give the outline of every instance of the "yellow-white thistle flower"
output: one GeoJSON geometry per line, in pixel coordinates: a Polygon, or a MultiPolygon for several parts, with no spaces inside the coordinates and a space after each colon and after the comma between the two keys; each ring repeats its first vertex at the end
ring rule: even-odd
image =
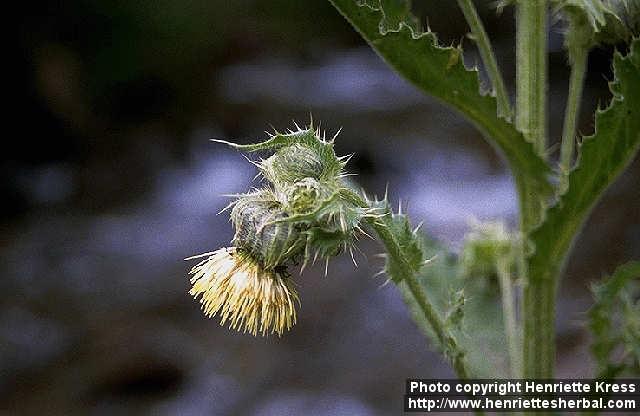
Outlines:
{"type": "Polygon", "coordinates": [[[274,333],[281,335],[285,330],[289,330],[296,322],[295,302],[299,302],[298,296],[285,270],[276,268],[269,270],[265,269],[260,262],[244,251],[231,247],[191,257],[187,259],[206,258],[190,270],[192,287],[190,294],[196,298],[201,295],[200,301],[204,312],[208,317],[220,316],[222,326],[228,321],[230,327],[239,331],[248,332],[255,336],[259,333],[263,336],[274,333]]]}

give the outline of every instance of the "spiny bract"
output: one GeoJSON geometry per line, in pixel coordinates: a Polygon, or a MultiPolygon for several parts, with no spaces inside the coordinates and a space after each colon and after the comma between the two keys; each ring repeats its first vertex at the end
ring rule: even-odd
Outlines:
{"type": "Polygon", "coordinates": [[[296,130],[284,134],[275,132],[264,142],[246,145],[223,142],[237,149],[249,152],[264,151],[273,151],[272,155],[255,163],[265,181],[264,188],[240,196],[232,203],[233,209],[231,215],[236,232],[233,244],[245,248],[268,267],[301,263],[305,265],[311,259],[322,258],[326,260],[344,251],[351,249],[361,229],[360,222],[373,212],[346,183],[344,168],[350,157],[336,157],[332,139],[328,140],[311,126],[305,129],[296,126],[296,130]]]}
{"type": "Polygon", "coordinates": [[[296,130],[286,134],[274,133],[264,142],[246,145],[223,142],[237,149],[250,152],[261,151],[273,151],[269,157],[253,163],[257,166],[264,181],[264,187],[239,196],[229,206],[235,233],[231,247],[196,257],[210,256],[191,270],[193,286],[190,293],[195,297],[202,295],[201,302],[207,316],[220,315],[222,324],[228,321],[231,327],[255,334],[282,333],[295,323],[295,303],[298,299],[286,271],[286,266],[302,263],[303,268],[310,259],[322,258],[326,260],[346,250],[352,251],[352,247],[361,231],[360,225],[363,219],[376,213],[346,184],[344,168],[349,157],[337,157],[333,148],[333,139],[328,140],[311,126],[303,130],[296,125],[296,130]]]}

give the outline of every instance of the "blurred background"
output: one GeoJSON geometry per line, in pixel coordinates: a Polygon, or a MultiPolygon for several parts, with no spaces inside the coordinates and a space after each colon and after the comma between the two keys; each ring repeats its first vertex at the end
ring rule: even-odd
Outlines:
{"type": "MultiPolygon", "coordinates": [[[[251,186],[256,169],[238,153],[207,140],[214,137],[243,142],[264,139],[264,130],[284,129],[313,117],[330,134],[343,127],[335,146],[339,154],[356,153],[349,166],[359,183],[371,193],[382,194],[388,182],[392,200],[406,202],[414,224],[424,220],[426,233],[458,251],[470,218],[517,220],[513,182],[500,156],[457,114],[424,96],[389,70],[327,1],[257,0],[119,1],[73,0],[24,4],[17,15],[18,117],[8,121],[15,126],[1,153],[0,322],[0,411],[4,414],[92,415],[111,414],[201,415],[400,415],[406,379],[454,376],[410,318],[398,290],[374,274],[382,267],[377,242],[364,241],[356,270],[347,254],[331,262],[327,278],[317,266],[297,279],[302,301],[298,325],[284,337],[257,338],[232,332],[205,318],[189,294],[186,257],[227,245],[233,232],[226,215],[215,216],[229,201],[223,194],[243,192],[251,186]]],[[[637,159],[600,201],[576,246],[564,278],[558,310],[558,377],[578,377],[591,375],[584,311],[590,306],[589,284],[625,261],[640,256],[640,165],[637,159]]],[[[467,64],[479,62],[462,15],[451,0],[420,1],[416,11],[447,44],[465,42],[467,64]]],[[[550,135],[559,138],[568,77],[560,26],[554,25],[550,38],[550,135]]],[[[608,101],[607,80],[611,78],[611,48],[592,52],[580,128],[584,134],[593,131],[592,110],[608,101]]],[[[511,91],[514,77],[514,19],[509,8],[500,16],[484,1],[478,2],[511,91]]]]}

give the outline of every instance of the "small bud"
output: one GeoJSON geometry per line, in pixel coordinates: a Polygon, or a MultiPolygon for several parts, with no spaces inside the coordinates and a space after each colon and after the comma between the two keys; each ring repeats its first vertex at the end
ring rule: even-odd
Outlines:
{"type": "Polygon", "coordinates": [[[510,257],[512,252],[513,239],[502,222],[475,222],[471,224],[472,230],[465,236],[464,243],[461,255],[462,275],[465,277],[484,277],[493,282],[497,282],[497,271],[498,259],[510,257]]]}
{"type": "Polygon", "coordinates": [[[268,189],[262,189],[248,194],[242,195],[234,203],[231,213],[231,220],[236,230],[232,243],[235,247],[239,247],[250,253],[261,262],[264,267],[268,269],[286,265],[300,255],[305,243],[305,238],[301,233],[301,228],[289,222],[285,221],[288,217],[281,202],[277,200],[274,192],[268,189]]]}
{"type": "Polygon", "coordinates": [[[326,190],[323,190],[321,184],[314,178],[310,177],[306,177],[291,185],[286,190],[286,198],[288,205],[288,209],[294,214],[305,214],[311,212],[317,205],[324,192],[326,195],[326,190]]]}
{"type": "Polygon", "coordinates": [[[266,179],[272,183],[285,184],[290,184],[307,178],[320,179],[323,175],[325,167],[317,151],[311,147],[296,143],[282,148],[278,150],[271,156],[261,163],[261,171],[266,179]]]}
{"type": "Polygon", "coordinates": [[[232,218],[237,231],[233,243],[237,246],[246,247],[262,259],[266,267],[271,267],[302,258],[304,265],[312,256],[327,259],[349,249],[353,245],[361,220],[369,214],[371,210],[358,204],[360,200],[343,179],[345,175],[343,169],[349,159],[336,157],[332,142],[321,137],[319,131],[310,127],[286,134],[277,133],[265,142],[249,145],[231,145],[237,149],[249,151],[274,150],[274,154],[259,163],[261,174],[272,188],[267,188],[255,193],[241,196],[234,207],[232,218]],[[262,195],[270,195],[273,205],[256,207],[246,199],[254,199],[259,194],[263,203],[262,195]],[[303,244],[301,234],[305,240],[303,244]]]}
{"type": "Polygon", "coordinates": [[[274,151],[273,155],[260,163],[260,170],[265,179],[276,187],[294,183],[305,178],[313,178],[324,184],[337,181],[346,162],[341,161],[335,154],[332,141],[326,141],[320,134],[319,130],[314,130],[311,126],[307,129],[299,129],[288,134],[276,133],[264,142],[246,145],[241,145],[217,140],[220,142],[228,144],[236,149],[249,152],[262,151],[274,151]]]}

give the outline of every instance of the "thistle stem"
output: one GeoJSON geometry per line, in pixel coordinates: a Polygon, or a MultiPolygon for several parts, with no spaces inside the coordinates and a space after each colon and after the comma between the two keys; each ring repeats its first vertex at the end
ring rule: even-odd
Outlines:
{"type": "Polygon", "coordinates": [[[586,47],[578,47],[573,51],[572,56],[570,81],[563,128],[560,161],[560,181],[559,194],[564,193],[568,187],[568,176],[572,166],[574,152],[577,120],[579,115],[580,103],[582,95],[587,64],[588,50],[586,47]]]}
{"type": "MultiPolygon", "coordinates": [[[[522,0],[517,2],[517,92],[516,125],[534,145],[541,157],[545,157],[546,139],[547,48],[547,0],[522,0]]],[[[556,279],[531,278],[525,267],[523,278],[525,282],[523,301],[523,378],[552,378],[555,361],[555,307],[556,279]]],[[[538,196],[521,194],[521,231],[525,237],[536,225],[540,218],[543,203],[538,196]]],[[[526,255],[526,244],[523,244],[520,256],[524,259],[526,255]]]]}
{"type": "Polygon", "coordinates": [[[516,17],[517,21],[516,52],[517,63],[516,80],[516,103],[517,107],[516,120],[516,127],[523,132],[526,138],[533,143],[538,153],[544,158],[547,131],[546,120],[547,64],[547,0],[519,0],[517,4],[516,17]]]}
{"type": "Polygon", "coordinates": [[[472,0],[458,0],[458,3],[470,27],[473,39],[476,43],[483,62],[485,66],[497,99],[497,110],[499,115],[509,119],[512,117],[512,112],[511,105],[506,87],[501,73],[489,38],[472,0]]]}
{"type": "Polygon", "coordinates": [[[387,214],[380,218],[369,222],[382,241],[387,251],[387,254],[401,267],[397,268],[397,274],[390,277],[397,282],[403,282],[407,287],[414,298],[425,318],[429,323],[437,338],[439,343],[451,361],[453,369],[460,379],[469,379],[469,374],[465,364],[464,352],[453,335],[446,327],[443,319],[431,303],[422,289],[416,277],[418,270],[414,270],[411,264],[405,256],[401,247],[397,240],[391,231],[391,227],[384,222],[390,221],[392,216],[391,212],[387,209],[387,214]]]}
{"type": "Polygon", "coordinates": [[[518,337],[518,327],[514,302],[513,284],[509,268],[509,259],[500,257],[497,262],[497,271],[501,292],[505,331],[508,347],[510,363],[511,378],[519,378],[521,374],[521,369],[520,343],[518,337]]]}

